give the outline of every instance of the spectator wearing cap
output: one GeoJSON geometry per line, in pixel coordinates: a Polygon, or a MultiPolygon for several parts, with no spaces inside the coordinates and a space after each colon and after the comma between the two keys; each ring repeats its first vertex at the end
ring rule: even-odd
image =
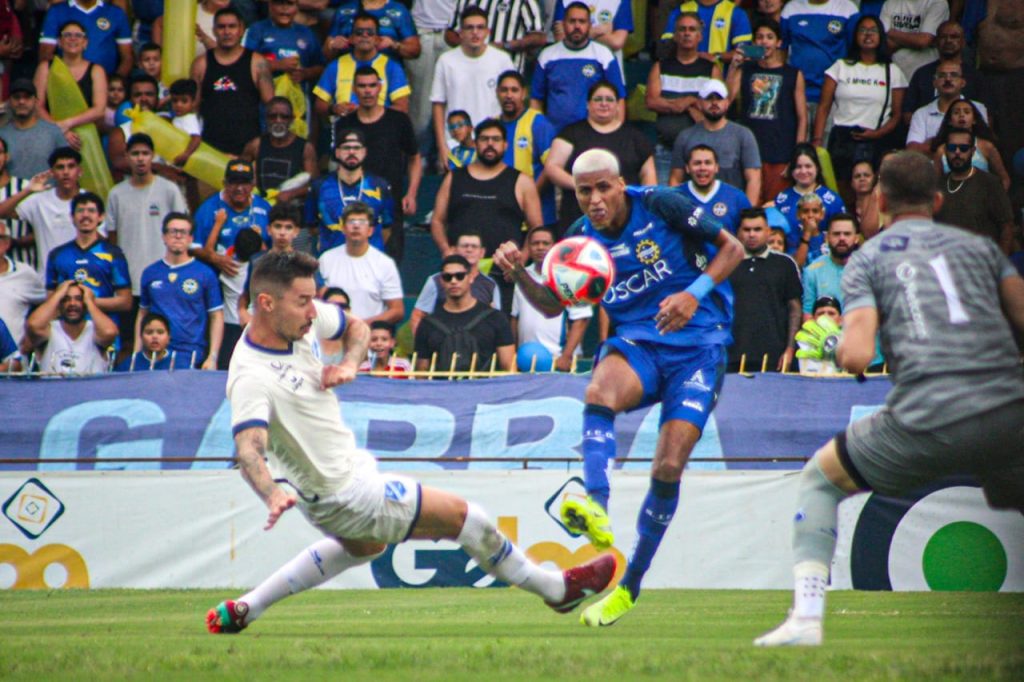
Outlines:
{"type": "Polygon", "coordinates": [[[12,115],[10,120],[0,128],[0,136],[6,144],[8,156],[7,169],[14,176],[27,179],[50,168],[48,160],[51,153],[57,149],[66,145],[64,135],[58,126],[39,117],[37,92],[32,80],[20,77],[11,84],[8,107],[12,115]]]}
{"type": "Polygon", "coordinates": [[[127,151],[130,173],[127,178],[113,187],[108,195],[106,222],[109,241],[121,248],[128,263],[134,306],[138,306],[141,278],[144,269],[163,255],[165,247],[160,238],[163,218],[170,213],[188,211],[185,199],[177,185],[153,173],[154,143],[150,136],[143,133],[137,133],[128,138],[127,151]]]}
{"type": "Polygon", "coordinates": [[[700,89],[700,106],[703,117],[701,123],[681,132],[674,143],[670,176],[670,185],[680,185],[684,178],[688,154],[693,147],[703,144],[713,149],[718,157],[720,180],[742,189],[752,205],[760,204],[761,184],[761,162],[757,141],[750,129],[728,120],[726,114],[729,105],[728,92],[724,82],[710,78],[700,89]]]}
{"type": "Polygon", "coordinates": [[[108,75],[118,74],[124,77],[128,77],[133,65],[132,40],[131,26],[125,12],[113,2],[104,2],[100,0],[72,0],[68,2],[52,3],[44,19],[39,41],[39,62],[50,62],[55,55],[58,47],[65,48],[60,42],[64,27],[68,22],[73,22],[84,29],[84,35],[79,38],[89,41],[84,53],[85,59],[100,65],[108,75]]]}
{"type": "Polygon", "coordinates": [[[750,208],[741,212],[738,237],[745,249],[745,260],[728,276],[734,295],[733,345],[729,348],[729,371],[738,371],[745,355],[745,366],[753,370],[766,366],[769,370],[780,371],[791,366],[795,350],[794,339],[802,321],[802,288],[798,266],[790,256],[770,249],[768,243],[771,232],[763,208],[750,208]]]}
{"type": "Polygon", "coordinates": [[[196,212],[194,239],[190,253],[229,277],[234,277],[240,273],[240,264],[233,256],[232,250],[238,233],[249,228],[259,233],[265,243],[268,239],[268,215],[271,207],[267,201],[254,194],[255,178],[253,165],[247,161],[236,159],[227,163],[223,190],[207,199],[196,212]]]}
{"type": "Polygon", "coordinates": [[[323,178],[319,185],[317,195],[317,206],[319,230],[319,254],[343,244],[346,240],[342,217],[346,206],[355,202],[363,203],[371,209],[375,227],[368,244],[383,252],[396,218],[390,185],[382,178],[365,172],[363,165],[367,155],[366,138],[361,130],[349,130],[339,133],[335,143],[334,157],[338,164],[336,175],[323,178]]]}
{"type": "Polygon", "coordinates": [[[16,217],[31,226],[31,233],[19,240],[18,245],[24,247],[34,246],[39,270],[45,272],[50,251],[58,246],[75,238],[76,234],[72,219],[71,200],[82,191],[80,184],[81,172],[81,154],[69,147],[61,147],[51,153],[48,160],[50,170],[37,174],[19,191],[0,203],[0,218],[16,217]],[[48,185],[52,179],[53,186],[48,185]]]}

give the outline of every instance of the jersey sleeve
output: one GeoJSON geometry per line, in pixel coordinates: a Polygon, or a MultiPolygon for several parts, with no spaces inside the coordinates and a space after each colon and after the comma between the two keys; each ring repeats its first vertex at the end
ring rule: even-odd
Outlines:
{"type": "Polygon", "coordinates": [[[242,46],[257,53],[262,41],[261,27],[259,22],[247,28],[243,36],[242,42],[242,46]]]}
{"type": "Polygon", "coordinates": [[[341,338],[347,326],[347,318],[340,306],[332,303],[314,300],[317,314],[313,324],[313,328],[317,338],[335,340],[341,338]]]}
{"type": "Polygon", "coordinates": [[[60,6],[51,6],[45,16],[40,34],[39,43],[56,45],[57,41],[57,33],[59,29],[60,18],[57,16],[60,6]]]}
{"type": "Polygon", "coordinates": [[[660,38],[663,40],[670,40],[673,38],[674,28],[679,17],[680,11],[678,7],[676,9],[672,10],[664,27],[660,38]]]}
{"type": "Polygon", "coordinates": [[[115,290],[127,288],[131,287],[131,282],[128,264],[123,252],[120,248],[113,249],[112,276],[112,285],[115,290]]]}
{"type": "Polygon", "coordinates": [[[625,82],[622,71],[618,61],[609,49],[608,54],[610,58],[603,66],[607,80],[615,86],[619,96],[622,100],[626,98],[625,82]]]}
{"type": "Polygon", "coordinates": [[[18,347],[13,338],[6,324],[0,319],[0,363],[6,362],[18,355],[18,347]]]}
{"type": "Polygon", "coordinates": [[[53,290],[60,284],[59,279],[59,275],[55,255],[55,250],[50,250],[52,251],[48,254],[45,275],[45,285],[47,290],[53,290]]]}
{"type": "Polygon", "coordinates": [[[563,0],[556,0],[553,15],[553,22],[562,21],[564,17],[565,11],[565,5],[563,4],[563,0]]]}
{"type": "Polygon", "coordinates": [[[414,309],[419,310],[426,314],[431,314],[436,306],[437,298],[437,289],[433,275],[426,280],[414,305],[414,309]]]}
{"type": "Polygon", "coordinates": [[[153,277],[151,269],[147,267],[142,273],[140,281],[140,297],[139,306],[148,310],[152,308],[153,303],[150,291],[150,283],[153,277]]]}
{"type": "Polygon", "coordinates": [[[547,80],[547,73],[542,62],[538,61],[532,79],[530,93],[531,98],[539,100],[543,102],[546,100],[547,80]]]}
{"type": "Polygon", "coordinates": [[[411,93],[411,89],[404,71],[397,61],[393,60],[388,60],[386,70],[389,90],[388,97],[391,102],[404,97],[408,97],[411,93]]]}
{"type": "Polygon", "coordinates": [[[418,35],[414,21],[411,14],[408,9],[401,5],[398,6],[401,7],[401,13],[395,26],[400,41],[418,35]]]}
{"type": "Polygon", "coordinates": [[[861,250],[854,253],[844,269],[841,284],[843,295],[843,314],[859,308],[877,308],[877,302],[871,280],[871,261],[865,251],[861,250]]]}
{"type": "Polygon", "coordinates": [[[723,228],[720,222],[702,208],[697,206],[683,195],[676,191],[668,189],[654,189],[644,194],[644,202],[652,213],[660,217],[667,224],[670,229],[711,242],[715,241],[723,228]]]}
{"type": "Polygon", "coordinates": [[[812,272],[805,270],[803,279],[802,300],[802,309],[805,314],[812,314],[814,304],[817,299],[817,279],[812,272]]]}
{"type": "MultiPolygon", "coordinates": [[[[219,279],[210,267],[204,268],[204,294],[207,313],[211,313],[223,309],[224,303],[219,279]]],[[[247,285],[251,274],[251,266],[247,270],[247,285]]]]}
{"type": "Polygon", "coordinates": [[[228,396],[231,408],[231,415],[232,435],[236,436],[240,433],[250,428],[268,428],[272,409],[272,403],[268,387],[255,376],[243,375],[232,381],[228,388],[228,396]]]}
{"type": "Polygon", "coordinates": [[[114,24],[116,42],[120,45],[130,45],[132,38],[131,26],[127,16],[123,10],[116,8],[118,11],[112,15],[115,17],[114,24]]]}
{"type": "Polygon", "coordinates": [[[749,19],[745,11],[738,7],[734,7],[730,25],[730,47],[734,48],[740,44],[747,43],[752,41],[752,31],[749,19]]]}
{"type": "Polygon", "coordinates": [[[626,30],[630,32],[634,31],[634,20],[632,8],[632,2],[629,0],[620,0],[619,6],[612,21],[612,30],[626,30]]]}
{"type": "Polygon", "coordinates": [[[502,314],[492,314],[489,316],[493,320],[492,324],[495,331],[495,347],[499,348],[504,346],[515,345],[515,339],[512,333],[511,325],[506,317],[502,314]]]}
{"type": "Polygon", "coordinates": [[[313,90],[313,94],[320,99],[328,103],[333,103],[336,89],[337,74],[338,68],[338,59],[335,59],[327,65],[313,90]]]}

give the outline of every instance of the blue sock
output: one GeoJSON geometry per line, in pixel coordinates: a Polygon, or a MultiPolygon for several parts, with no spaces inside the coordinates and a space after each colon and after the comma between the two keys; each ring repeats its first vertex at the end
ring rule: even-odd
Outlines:
{"type": "Polygon", "coordinates": [[[639,596],[641,582],[650,565],[665,532],[672,519],[678,504],[680,482],[666,482],[652,478],[650,488],[639,515],[637,525],[638,537],[623,578],[620,584],[629,591],[634,600],[639,596]]]}
{"type": "Polygon", "coordinates": [[[607,511],[610,490],[607,472],[609,461],[614,459],[616,452],[614,428],[615,413],[609,408],[600,405],[588,404],[584,407],[583,422],[583,463],[585,487],[589,496],[603,506],[607,511]]]}

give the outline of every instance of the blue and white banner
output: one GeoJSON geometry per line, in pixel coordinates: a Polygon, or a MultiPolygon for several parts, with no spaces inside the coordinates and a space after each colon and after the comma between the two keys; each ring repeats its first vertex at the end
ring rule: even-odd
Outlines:
{"type": "MultiPolygon", "coordinates": [[[[2,470],[204,469],[229,467],[227,462],[162,461],[141,463],[117,460],[129,458],[229,458],[235,452],[230,431],[230,408],[224,396],[225,374],[216,372],[149,372],[78,379],[38,379],[8,378],[0,380],[0,412],[4,424],[0,458],[20,460],[14,464],[0,464],[2,470]],[[107,459],[100,464],[52,461],[67,458],[107,459]]],[[[473,461],[490,457],[553,459],[575,458],[579,456],[585,376],[542,374],[467,381],[410,381],[365,377],[337,390],[346,423],[355,431],[359,444],[381,457],[445,460],[441,463],[408,461],[384,464],[385,468],[411,470],[521,468],[522,464],[473,461]]],[[[758,459],[754,462],[692,462],[692,469],[798,468],[801,464],[773,462],[777,457],[807,457],[856,417],[869,413],[882,404],[891,384],[885,377],[858,383],[851,379],[821,379],[766,374],[750,377],[728,375],[719,403],[692,458],[758,459]]],[[[618,416],[616,423],[618,457],[631,459],[652,458],[658,433],[659,405],[618,416]]],[[[566,469],[566,462],[531,463],[530,468],[566,469]]],[[[626,463],[625,468],[647,469],[647,462],[626,463]]]]}

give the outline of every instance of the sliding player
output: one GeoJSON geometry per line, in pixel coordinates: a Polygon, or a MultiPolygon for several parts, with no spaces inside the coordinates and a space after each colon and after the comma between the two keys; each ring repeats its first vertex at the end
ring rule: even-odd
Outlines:
{"type": "MultiPolygon", "coordinates": [[[[635,605],[643,578],[677,507],[681,474],[717,399],[726,360],[725,346],[731,342],[732,296],[726,279],[742,258],[743,249],[736,239],[682,194],[668,189],[626,187],[617,158],[607,150],[592,148],[579,156],[572,169],[576,193],[584,217],[577,222],[578,232],[601,242],[614,258],[617,274],[602,303],[615,328],[615,336],[606,341],[586,392],[583,425],[584,479],[589,498],[565,502],[561,517],[568,527],[584,534],[599,548],[609,547],[614,539],[606,513],[609,494],[606,466],[615,456],[614,419],[617,413],[662,401],[662,412],[650,487],[637,521],[638,539],[623,579],[613,592],[584,611],[581,621],[590,626],[610,626],[635,605]]],[[[551,317],[563,311],[551,290],[535,282],[524,269],[518,248],[510,242],[500,246],[493,259],[506,272],[512,271],[525,296],[540,310],[551,317]]]]}
{"type": "Polygon", "coordinates": [[[816,645],[822,642],[825,593],[836,543],[837,506],[848,495],[869,490],[895,497],[935,479],[954,474],[976,474],[992,507],[1024,509],[1024,376],[1011,325],[1024,334],[1024,282],[993,241],[931,220],[943,201],[929,159],[917,152],[902,152],[888,158],[880,169],[880,211],[892,217],[892,226],[868,242],[850,258],[842,279],[845,306],[843,329],[814,327],[810,320],[798,336],[815,343],[822,358],[834,356],[847,371],[859,375],[872,361],[879,326],[884,354],[893,372],[893,387],[882,410],[854,423],[815,453],[802,472],[794,524],[794,604],[790,616],[780,626],[755,640],[757,646],[816,645]]]}
{"type": "Polygon", "coordinates": [[[371,454],[356,447],[353,433],[341,420],[339,402],[331,388],[354,380],[368,347],[369,326],[333,305],[315,300],[317,260],[300,252],[269,252],[255,265],[250,287],[255,308],[253,318],[234,351],[229,370],[227,392],[232,408],[232,425],[242,476],[269,508],[268,531],[289,508],[297,505],[309,522],[327,537],[306,549],[247,595],[221,603],[207,614],[207,628],[214,633],[236,633],[247,626],[276,601],[322,583],[345,570],[369,562],[384,551],[387,544],[413,539],[453,539],[492,576],[540,596],[554,610],[564,613],[608,586],[617,564],[610,553],[562,573],[539,568],[503,535],[480,507],[452,494],[421,486],[409,477],[380,473],[371,454]],[[319,357],[319,338],[342,339],[346,354],[340,364],[324,366],[319,357]]]}

